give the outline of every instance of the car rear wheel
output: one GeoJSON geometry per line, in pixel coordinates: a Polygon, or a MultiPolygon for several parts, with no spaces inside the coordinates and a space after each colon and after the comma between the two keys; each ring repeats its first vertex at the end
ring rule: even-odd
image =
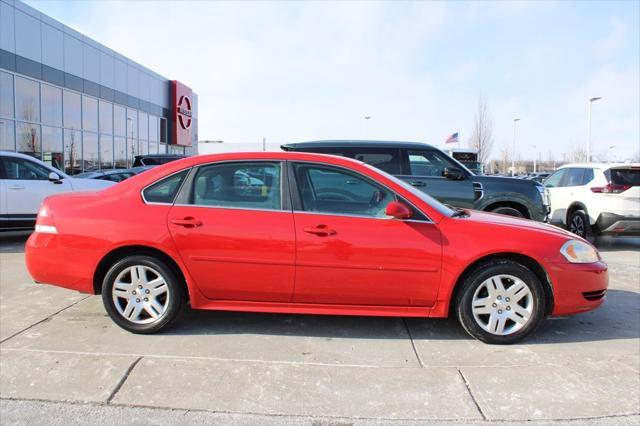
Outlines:
{"type": "Polygon", "coordinates": [[[533,332],[544,318],[546,300],[541,282],[534,273],[522,264],[509,260],[496,260],[480,265],[467,275],[456,297],[456,313],[463,328],[472,336],[484,342],[492,344],[510,344],[521,340],[533,332]]]}
{"type": "Polygon", "coordinates": [[[168,326],[176,320],[183,309],[184,297],[180,282],[171,268],[162,261],[154,257],[141,255],[133,255],[120,260],[111,267],[104,278],[102,288],[102,296],[105,309],[115,323],[126,330],[134,333],[147,334],[156,332],[168,326]]]}
{"type": "Polygon", "coordinates": [[[490,211],[493,213],[502,214],[504,215],[516,217],[523,218],[525,217],[523,213],[521,211],[514,207],[508,206],[500,206],[495,208],[494,208],[490,211]]]}
{"type": "Polygon", "coordinates": [[[584,210],[577,210],[572,212],[570,216],[568,221],[569,227],[569,231],[585,239],[591,238],[591,228],[589,222],[589,218],[584,210]]]}

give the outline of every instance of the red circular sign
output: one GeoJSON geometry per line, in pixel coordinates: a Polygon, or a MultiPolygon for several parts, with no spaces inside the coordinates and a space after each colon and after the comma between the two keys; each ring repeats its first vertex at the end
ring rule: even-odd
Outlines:
{"type": "Polygon", "coordinates": [[[192,120],[192,108],[190,99],[186,96],[181,96],[177,106],[177,111],[178,119],[180,124],[183,129],[187,129],[190,127],[192,120]]]}

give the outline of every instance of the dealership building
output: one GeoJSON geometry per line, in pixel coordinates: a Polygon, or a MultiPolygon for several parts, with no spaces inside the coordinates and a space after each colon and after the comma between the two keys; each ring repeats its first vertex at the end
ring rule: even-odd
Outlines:
{"type": "Polygon", "coordinates": [[[159,153],[197,154],[198,131],[197,96],[187,85],[164,77],[17,0],[0,0],[0,149],[28,153],[71,174],[92,170],[130,167],[135,155],[159,153]]]}

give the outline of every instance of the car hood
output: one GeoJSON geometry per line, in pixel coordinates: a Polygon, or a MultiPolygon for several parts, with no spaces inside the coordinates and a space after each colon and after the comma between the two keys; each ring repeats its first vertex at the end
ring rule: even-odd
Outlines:
{"type": "Polygon", "coordinates": [[[490,225],[497,225],[503,227],[508,227],[526,230],[541,232],[571,239],[581,239],[580,237],[566,230],[549,224],[527,219],[520,218],[493,213],[473,210],[468,210],[469,216],[460,219],[480,223],[484,223],[490,225]]]}
{"type": "Polygon", "coordinates": [[[75,178],[71,178],[70,180],[74,191],[98,191],[115,185],[115,182],[103,180],[93,179],[75,178]]]}

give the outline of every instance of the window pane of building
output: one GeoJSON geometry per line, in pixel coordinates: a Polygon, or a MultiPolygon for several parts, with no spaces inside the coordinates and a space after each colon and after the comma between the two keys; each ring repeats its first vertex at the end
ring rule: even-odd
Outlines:
{"type": "Polygon", "coordinates": [[[84,171],[91,171],[99,169],[99,160],[98,139],[98,135],[95,133],[87,132],[83,132],[82,145],[82,162],[84,171]]]}
{"type": "Polygon", "coordinates": [[[151,115],[149,117],[149,140],[157,142],[159,139],[158,140],[159,132],[159,124],[158,117],[151,115]]]}
{"type": "Polygon", "coordinates": [[[137,114],[137,110],[127,109],[127,129],[126,134],[127,138],[132,139],[138,139],[137,131],[138,125],[137,114]]]}
{"type": "Polygon", "coordinates": [[[81,147],[81,132],[77,130],[64,129],[64,170],[67,174],[72,175],[77,174],[82,172],[81,165],[81,156],[82,152],[81,147]]]}
{"type": "Polygon", "coordinates": [[[167,153],[167,145],[163,143],[160,143],[159,146],[159,153],[162,154],[167,153]]]}
{"type": "Polygon", "coordinates": [[[110,135],[100,135],[100,161],[102,169],[109,169],[113,168],[113,137],[110,135]]]}
{"type": "Polygon", "coordinates": [[[15,130],[13,121],[4,119],[0,119],[0,150],[6,150],[15,151],[15,130]]]}
{"type": "Polygon", "coordinates": [[[114,135],[121,136],[125,136],[127,132],[126,122],[127,124],[126,115],[126,109],[119,105],[114,105],[114,135]]]}
{"type": "Polygon", "coordinates": [[[82,128],[81,121],[81,98],[79,94],[71,92],[65,90],[63,93],[63,105],[64,127],[78,130],[82,128]]]}
{"type": "Polygon", "coordinates": [[[170,149],[169,153],[173,154],[184,155],[184,147],[175,145],[169,145],[169,149],[170,149]]]}
{"type": "Polygon", "coordinates": [[[35,124],[18,122],[16,127],[17,151],[30,154],[40,158],[41,148],[41,143],[40,126],[35,124]]]}
{"type": "Polygon", "coordinates": [[[28,79],[16,76],[15,79],[15,83],[16,113],[16,117],[21,120],[33,122],[40,122],[40,94],[39,83],[28,79]]]}
{"type": "Polygon", "coordinates": [[[0,72],[0,116],[3,117],[14,118],[14,95],[13,97],[14,89],[13,77],[11,74],[0,72]]]}
{"type": "Polygon", "coordinates": [[[82,116],[83,130],[87,130],[97,132],[98,130],[98,104],[97,99],[85,96],[82,96],[82,116]]]}
{"type": "Polygon", "coordinates": [[[113,106],[111,103],[103,101],[99,101],[99,129],[100,133],[112,135],[113,133],[113,106]]]}
{"type": "Polygon", "coordinates": [[[127,168],[126,142],[125,138],[116,136],[114,139],[114,168],[127,168]]]}
{"type": "Polygon", "coordinates": [[[42,123],[55,126],[62,126],[62,90],[58,88],[44,84],[41,85],[42,119],[42,123]]]}
{"type": "Polygon", "coordinates": [[[140,140],[138,144],[138,155],[147,155],[149,152],[149,145],[148,141],[144,140],[140,140]]]}
{"type": "Polygon", "coordinates": [[[168,142],[167,137],[167,123],[166,119],[162,118],[160,118],[160,142],[166,143],[168,142]]]}
{"type": "Polygon", "coordinates": [[[157,154],[158,152],[158,142],[149,141],[149,154],[157,154]]]}
{"type": "Polygon", "coordinates": [[[148,140],[149,138],[149,123],[148,114],[141,112],[139,112],[138,116],[139,122],[138,126],[139,132],[139,139],[144,140],[148,140]]]}
{"type": "Polygon", "coordinates": [[[43,161],[61,170],[64,167],[63,162],[63,152],[62,133],[62,129],[57,127],[42,126],[42,146],[43,156],[42,154],[43,161]]]}

